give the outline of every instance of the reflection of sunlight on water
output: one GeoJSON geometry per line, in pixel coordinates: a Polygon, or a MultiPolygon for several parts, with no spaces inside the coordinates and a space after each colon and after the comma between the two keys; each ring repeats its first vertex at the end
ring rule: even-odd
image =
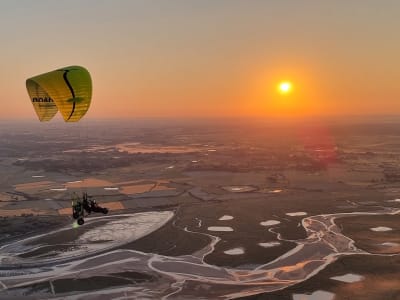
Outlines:
{"type": "Polygon", "coordinates": [[[121,143],[123,144],[118,144],[113,148],[120,152],[126,152],[131,154],[140,153],[186,153],[197,152],[201,150],[197,147],[179,146],[173,146],[151,145],[143,145],[139,143],[121,143]]]}
{"type": "Polygon", "coordinates": [[[311,294],[293,294],[293,300],[332,300],[335,298],[335,294],[326,291],[322,291],[318,290],[320,291],[316,291],[311,294]]]}
{"type": "Polygon", "coordinates": [[[274,241],[272,242],[266,242],[258,243],[258,245],[262,247],[267,248],[278,246],[280,245],[280,242],[274,241]]]}
{"type": "Polygon", "coordinates": [[[392,229],[393,228],[383,226],[379,226],[379,227],[370,228],[371,231],[380,232],[391,231],[392,229]]]}
{"type": "Polygon", "coordinates": [[[260,225],[263,226],[271,226],[276,225],[281,223],[280,221],[276,220],[266,220],[268,221],[264,221],[260,222],[260,225]]]}
{"type": "Polygon", "coordinates": [[[396,247],[400,246],[400,245],[399,243],[391,242],[385,242],[380,245],[382,245],[388,247],[396,247]]]}
{"type": "Polygon", "coordinates": [[[234,219],[234,217],[229,215],[225,215],[221,217],[217,220],[225,221],[223,220],[230,220],[234,219]]]}
{"type": "Polygon", "coordinates": [[[208,226],[208,231],[223,231],[228,232],[233,231],[233,228],[224,226],[210,226],[209,228],[208,226]]]}
{"type": "Polygon", "coordinates": [[[230,255],[239,255],[244,254],[245,250],[244,252],[244,249],[239,247],[240,248],[235,248],[224,251],[225,254],[230,255]]]}
{"type": "Polygon", "coordinates": [[[173,217],[174,213],[170,211],[162,211],[158,212],[147,212],[137,213],[128,217],[110,221],[103,225],[98,226],[85,232],[78,238],[77,243],[79,244],[86,243],[90,243],[98,241],[105,241],[115,243],[124,243],[122,242],[138,238],[145,235],[166,222],[173,217]]]}
{"type": "Polygon", "coordinates": [[[286,215],[291,216],[303,216],[308,214],[305,212],[292,212],[290,213],[286,213],[286,215]]]}
{"type": "Polygon", "coordinates": [[[240,191],[244,188],[238,187],[232,187],[231,190],[234,191],[240,191]]]}
{"type": "Polygon", "coordinates": [[[388,202],[400,202],[400,199],[395,199],[393,200],[388,200],[388,202]]]}
{"type": "Polygon", "coordinates": [[[344,275],[339,276],[331,277],[331,279],[339,281],[348,283],[357,282],[363,280],[364,278],[363,276],[356,274],[349,273],[344,275]]]}
{"type": "Polygon", "coordinates": [[[249,192],[257,190],[257,188],[253,186],[245,185],[241,185],[243,186],[222,186],[222,190],[223,189],[229,192],[234,192],[238,193],[243,192],[249,192]]]}
{"type": "Polygon", "coordinates": [[[305,260],[292,265],[288,265],[282,266],[278,270],[284,273],[290,273],[294,271],[301,270],[308,264],[313,261],[311,260],[305,260]]]}
{"type": "MultiPolygon", "coordinates": [[[[0,248],[0,255],[4,256],[4,261],[0,260],[1,265],[5,261],[10,264],[21,265],[26,264],[25,267],[31,264],[46,264],[52,262],[56,263],[65,259],[76,258],[81,255],[93,254],[97,252],[116,247],[120,245],[134,241],[158,229],[164,225],[174,216],[174,212],[170,211],[150,211],[141,213],[96,217],[88,218],[86,224],[102,220],[104,222],[94,227],[88,227],[87,225],[79,226],[76,221],[69,225],[53,232],[52,237],[56,240],[64,241],[66,237],[71,236],[71,230],[82,229],[81,231],[72,233],[74,240],[68,243],[70,247],[66,249],[45,250],[49,245],[42,244],[40,240],[44,235],[39,235],[12,243],[0,248]],[[35,245],[35,249],[43,251],[44,255],[42,258],[31,256],[24,257],[19,255],[29,253],[32,249],[32,245],[35,245]],[[51,252],[51,257],[45,256],[51,252]]],[[[53,246],[59,246],[53,240],[53,246]]]]}

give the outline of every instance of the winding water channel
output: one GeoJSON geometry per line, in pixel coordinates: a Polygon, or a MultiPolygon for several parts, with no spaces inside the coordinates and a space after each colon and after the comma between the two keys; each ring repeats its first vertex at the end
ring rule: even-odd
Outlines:
{"type": "MultiPolygon", "coordinates": [[[[197,233],[209,236],[211,243],[191,255],[173,257],[124,249],[115,249],[120,245],[137,239],[161,227],[173,217],[173,212],[153,212],[93,218],[90,222],[100,222],[76,240],[65,245],[59,244],[55,248],[43,250],[43,245],[40,241],[45,235],[35,236],[25,240],[2,246],[0,250],[0,295],[19,296],[28,294],[57,299],[99,299],[103,298],[128,299],[203,299],[232,299],[244,296],[280,290],[308,279],[342,256],[356,254],[370,255],[366,251],[356,248],[354,241],[341,233],[334,219],[353,216],[382,215],[395,215],[400,213],[400,208],[385,208],[378,211],[329,214],[310,216],[303,218],[301,223],[308,236],[304,239],[290,241],[297,243],[296,247],[272,261],[249,269],[228,268],[207,264],[204,257],[213,252],[220,238],[207,233],[197,233]],[[66,287],[72,280],[101,276],[116,280],[129,277],[130,272],[136,272],[152,276],[153,280],[135,281],[135,284],[118,285],[105,288],[100,286],[89,290],[72,290],[67,294],[57,291],[62,281],[66,287]],[[28,252],[42,250],[43,255],[36,255],[34,259],[26,257],[28,252]],[[122,272],[127,274],[116,276],[122,272]]],[[[65,234],[73,228],[62,228],[46,235],[65,234]]],[[[276,234],[277,240],[286,240],[271,226],[270,231],[276,234]]]]}

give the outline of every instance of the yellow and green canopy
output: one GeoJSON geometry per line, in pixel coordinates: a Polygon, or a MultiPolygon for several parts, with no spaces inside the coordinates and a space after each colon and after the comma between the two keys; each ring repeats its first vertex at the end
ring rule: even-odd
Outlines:
{"type": "Polygon", "coordinates": [[[78,66],[70,66],[46,73],[27,79],[26,85],[31,101],[40,121],[50,121],[59,110],[65,122],[77,122],[85,115],[89,108],[91,102],[92,92],[92,81],[89,73],[85,68],[78,66]]]}

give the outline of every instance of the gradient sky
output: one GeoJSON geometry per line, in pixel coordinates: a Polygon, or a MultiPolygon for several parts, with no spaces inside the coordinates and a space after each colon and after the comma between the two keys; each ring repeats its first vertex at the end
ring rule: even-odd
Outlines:
{"type": "Polygon", "coordinates": [[[83,65],[91,72],[94,88],[92,105],[87,118],[152,117],[287,116],[345,114],[400,114],[400,0],[346,0],[325,1],[317,0],[157,0],[84,0],[0,0],[0,35],[1,39],[0,88],[3,103],[0,112],[0,118],[16,118],[37,119],[25,88],[26,78],[61,67],[71,65],[83,65]],[[283,97],[276,92],[277,83],[284,79],[293,81],[294,89],[290,95],[283,97]]]}

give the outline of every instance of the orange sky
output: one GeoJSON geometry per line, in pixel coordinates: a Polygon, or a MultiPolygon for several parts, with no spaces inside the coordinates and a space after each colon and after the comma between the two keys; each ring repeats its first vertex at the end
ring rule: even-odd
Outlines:
{"type": "Polygon", "coordinates": [[[400,42],[397,31],[400,21],[396,13],[400,10],[400,2],[396,1],[318,1],[283,1],[191,0],[147,1],[143,0],[107,2],[90,0],[82,2],[76,0],[64,1],[39,0],[34,3],[5,0],[0,11],[0,35],[3,41],[0,74],[0,87],[4,102],[0,111],[0,118],[14,118],[37,119],[25,89],[25,78],[68,65],[82,65],[92,73],[94,89],[93,100],[87,118],[173,117],[298,116],[358,114],[400,114],[400,59],[400,42]],[[276,86],[280,80],[289,80],[294,84],[292,93],[283,97],[277,93],[276,86]]]}

